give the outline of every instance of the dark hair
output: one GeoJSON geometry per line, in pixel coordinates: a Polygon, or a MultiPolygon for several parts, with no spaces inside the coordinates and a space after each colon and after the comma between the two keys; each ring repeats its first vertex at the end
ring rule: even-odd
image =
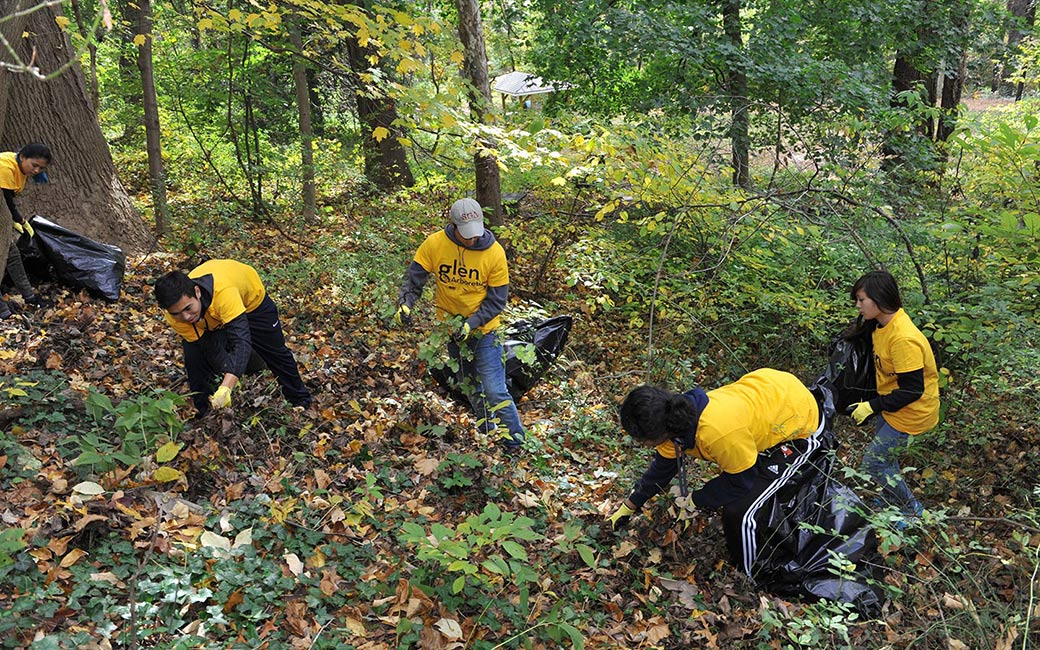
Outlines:
{"type": "Polygon", "coordinates": [[[18,153],[19,159],[38,158],[43,158],[49,165],[51,161],[51,152],[46,145],[38,143],[32,143],[24,146],[18,153]]]}
{"type": "Polygon", "coordinates": [[[172,271],[160,278],[156,283],[153,290],[156,300],[161,308],[167,309],[186,296],[192,299],[195,295],[195,284],[183,271],[172,271]]]}
{"type": "Polygon", "coordinates": [[[878,307],[882,311],[886,313],[894,313],[903,307],[896,279],[887,271],[879,270],[870,272],[858,279],[850,290],[850,296],[854,304],[857,298],[857,293],[862,289],[865,293],[878,307]]]}
{"type": "Polygon", "coordinates": [[[662,442],[673,437],[684,437],[689,433],[698,417],[697,409],[686,397],[656,386],[642,385],[630,391],[623,401],[620,408],[621,427],[633,438],[638,441],[662,442]]]}

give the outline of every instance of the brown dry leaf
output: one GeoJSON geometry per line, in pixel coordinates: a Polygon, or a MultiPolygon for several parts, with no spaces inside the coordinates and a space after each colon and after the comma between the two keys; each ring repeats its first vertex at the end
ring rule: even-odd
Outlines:
{"type": "Polygon", "coordinates": [[[948,650],[968,650],[969,646],[961,641],[956,639],[948,639],[948,650]]]}
{"type": "Polygon", "coordinates": [[[424,627],[420,632],[420,643],[419,645],[421,650],[443,650],[444,646],[441,634],[432,628],[428,627],[424,627]]]}
{"type": "Polygon", "coordinates": [[[307,614],[307,607],[305,603],[299,600],[287,602],[285,609],[285,621],[288,625],[292,633],[298,636],[305,636],[308,632],[309,628],[309,624],[306,618],[307,614]]]}
{"type": "Polygon", "coordinates": [[[626,540],[620,543],[615,551],[614,550],[613,556],[615,559],[619,559],[628,555],[637,548],[637,545],[626,540]]]}
{"type": "Polygon", "coordinates": [[[75,564],[88,553],[81,549],[75,548],[61,559],[60,566],[63,568],[67,568],[75,564]]]}
{"type": "Polygon", "coordinates": [[[47,547],[55,556],[60,556],[65,554],[69,542],[73,536],[65,536],[61,537],[53,538],[48,542],[47,547]]]}
{"type": "Polygon", "coordinates": [[[93,522],[100,521],[107,521],[107,517],[103,515],[90,514],[82,517],[75,522],[74,528],[77,532],[81,532],[88,525],[93,522]]]}
{"type": "Polygon", "coordinates": [[[334,568],[327,568],[322,571],[322,577],[320,583],[320,591],[326,596],[332,596],[338,589],[339,576],[334,568]]]}
{"type": "Polygon", "coordinates": [[[237,606],[243,603],[244,599],[243,589],[238,589],[232,593],[224,604],[222,609],[224,614],[228,614],[237,608],[237,606]]]}
{"type": "Polygon", "coordinates": [[[126,587],[125,583],[118,578],[113,572],[105,572],[91,573],[91,579],[100,582],[106,582],[121,589],[126,587]]]}
{"type": "Polygon", "coordinates": [[[363,622],[358,618],[351,616],[346,616],[344,619],[344,626],[355,636],[362,637],[366,636],[367,632],[363,622]]]}
{"type": "Polygon", "coordinates": [[[323,469],[319,468],[314,470],[315,483],[319,489],[324,490],[332,483],[331,477],[323,469]]]}
{"type": "Polygon", "coordinates": [[[646,630],[647,640],[653,643],[657,643],[670,635],[670,629],[667,623],[659,617],[655,617],[650,620],[651,626],[646,630]]]}
{"type": "Polygon", "coordinates": [[[440,461],[432,458],[424,457],[415,461],[414,466],[419,473],[424,476],[430,476],[435,472],[440,464],[440,461]]]}
{"type": "Polygon", "coordinates": [[[52,351],[48,357],[45,363],[45,368],[49,370],[56,370],[61,369],[63,361],[61,355],[56,352],[52,351]]]}

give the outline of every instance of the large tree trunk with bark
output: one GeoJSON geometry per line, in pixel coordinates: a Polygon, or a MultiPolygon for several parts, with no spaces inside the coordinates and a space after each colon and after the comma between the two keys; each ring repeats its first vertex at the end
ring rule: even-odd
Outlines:
{"type": "Polygon", "coordinates": [[[153,207],[156,235],[161,237],[169,233],[169,225],[164,167],[162,159],[161,137],[158,104],[155,85],[152,52],[153,35],[152,30],[152,7],[151,0],[138,0],[139,9],[137,33],[145,38],[139,46],[137,64],[140,72],[143,101],[143,108],[146,136],[146,147],[148,159],[149,176],[153,200],[153,207]]]}
{"type": "MultiPolygon", "coordinates": [[[[726,73],[726,90],[730,98],[731,120],[730,134],[731,146],[731,157],[733,169],[732,181],[735,186],[745,189],[750,188],[749,157],[750,142],[749,129],[749,107],[747,78],[743,60],[728,61],[729,68],[726,73]]],[[[725,0],[722,5],[723,25],[726,39],[736,52],[744,52],[741,20],[740,16],[741,0],[725,0]]]]}
{"type": "MultiPolygon", "coordinates": [[[[347,41],[346,48],[352,72],[358,116],[362,129],[362,145],[366,178],[379,188],[388,191],[403,187],[414,186],[414,178],[408,163],[406,150],[398,139],[403,133],[395,123],[397,119],[396,104],[392,98],[364,82],[361,78],[370,70],[369,56],[374,53],[368,48],[361,46],[355,38],[347,41]],[[380,127],[387,130],[387,136],[379,138],[373,136],[380,127]]],[[[354,5],[368,9],[368,1],[358,0],[354,5]]],[[[386,69],[388,75],[393,73],[386,69]]]]}
{"type": "MultiPolygon", "coordinates": [[[[0,32],[8,43],[17,43],[24,29],[27,18],[13,15],[16,4],[11,0],[0,0],[0,15],[12,17],[0,24],[0,32]]],[[[11,99],[11,87],[17,74],[0,69],[0,133],[5,132],[5,125],[7,121],[15,121],[14,117],[8,118],[9,108],[13,106],[11,99]]],[[[12,219],[4,201],[0,201],[0,274],[6,266],[9,244],[12,237],[12,219]]],[[[17,63],[9,59],[8,53],[0,51],[0,60],[9,64],[17,63]]],[[[17,112],[11,109],[11,113],[17,112]]]]}
{"type": "Polygon", "coordinates": [[[295,24],[289,27],[291,41],[295,52],[292,66],[296,96],[301,145],[302,183],[302,193],[303,199],[302,214],[304,222],[310,224],[316,223],[316,195],[313,148],[314,137],[311,118],[311,107],[306,69],[302,56],[303,44],[300,28],[295,24]]]}
{"type": "MultiPolygon", "coordinates": [[[[469,96],[469,107],[472,118],[478,123],[487,123],[492,117],[490,84],[488,76],[486,49],[483,35],[480,8],[477,0],[456,0],[458,15],[458,30],[464,53],[464,66],[466,76],[471,85],[469,96]]],[[[476,151],[474,156],[476,183],[476,198],[492,225],[501,226],[505,222],[502,205],[500,176],[494,142],[480,137],[476,144],[476,151]]]]}
{"type": "MultiPolygon", "coordinates": [[[[154,240],[132,204],[116,173],[111,155],[90,102],[82,73],[76,65],[56,78],[45,83],[24,74],[0,74],[0,133],[0,149],[15,150],[30,142],[42,142],[50,147],[53,157],[48,172],[50,183],[43,185],[29,184],[18,200],[20,211],[27,216],[39,214],[96,240],[116,245],[131,254],[154,248],[154,240]]],[[[58,11],[51,7],[42,7],[27,17],[22,29],[11,30],[19,36],[9,40],[25,62],[30,60],[35,47],[36,63],[44,75],[68,62],[73,50],[64,32],[55,28],[58,11]]],[[[9,23],[4,25],[5,34],[11,28],[9,23]]]]}

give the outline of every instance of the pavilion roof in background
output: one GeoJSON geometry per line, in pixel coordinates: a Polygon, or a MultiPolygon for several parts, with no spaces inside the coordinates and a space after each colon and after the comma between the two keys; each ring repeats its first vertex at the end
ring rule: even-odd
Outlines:
{"type": "Polygon", "coordinates": [[[492,90],[506,95],[519,97],[544,94],[568,88],[569,84],[557,82],[545,82],[539,77],[530,73],[519,71],[514,71],[496,77],[492,85],[492,90]]]}

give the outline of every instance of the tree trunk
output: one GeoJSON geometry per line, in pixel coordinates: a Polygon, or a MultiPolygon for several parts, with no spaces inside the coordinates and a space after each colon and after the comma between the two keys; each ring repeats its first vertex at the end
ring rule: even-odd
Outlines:
{"type": "Polygon", "coordinates": [[[91,33],[91,26],[85,20],[79,0],[72,0],[71,4],[78,30],[81,36],[88,44],[89,61],[90,65],[89,84],[91,101],[95,111],[99,109],[99,88],[97,72],[97,45],[100,41],[99,34],[91,33]]]}
{"type": "MultiPolygon", "coordinates": [[[[481,15],[478,0],[456,0],[458,15],[458,30],[464,53],[464,67],[466,76],[471,86],[469,93],[469,109],[474,122],[487,123],[493,118],[490,85],[488,76],[486,51],[482,27],[481,15]]],[[[499,226],[504,225],[504,214],[502,205],[500,176],[494,142],[483,137],[477,140],[475,156],[476,198],[492,225],[499,226]]]]}
{"type": "MultiPolygon", "coordinates": [[[[53,157],[48,172],[50,183],[43,185],[29,184],[19,199],[19,209],[27,216],[39,214],[96,240],[119,246],[129,254],[153,249],[154,242],[119,180],[107,145],[90,102],[81,70],[74,66],[53,80],[40,82],[26,75],[0,73],[0,108],[0,145],[3,150],[16,150],[30,142],[42,142],[50,147],[53,157]]],[[[55,7],[42,7],[26,18],[21,29],[12,30],[19,37],[9,39],[16,51],[27,62],[31,57],[32,48],[36,47],[36,62],[42,72],[47,73],[68,62],[72,49],[64,32],[54,27],[60,13],[55,7]]],[[[10,22],[3,26],[6,34],[11,27],[10,22]]]]}
{"type": "Polygon", "coordinates": [[[141,77],[143,105],[150,184],[151,184],[156,236],[161,237],[169,233],[169,225],[164,168],[162,157],[161,136],[158,105],[155,86],[152,50],[152,9],[151,0],[139,0],[138,33],[144,37],[143,42],[139,45],[137,63],[141,77]]]}
{"type": "Polygon", "coordinates": [[[320,138],[324,136],[324,115],[322,105],[322,99],[319,91],[317,71],[311,66],[305,66],[305,71],[307,75],[307,83],[312,119],[312,130],[315,137],[320,138]]]}
{"type": "MultiPolygon", "coordinates": [[[[0,134],[5,132],[7,122],[15,122],[19,113],[17,105],[11,101],[11,91],[15,78],[21,76],[6,70],[0,70],[0,134]],[[10,109],[11,118],[7,109],[10,109]]],[[[4,201],[0,201],[0,274],[6,266],[9,244],[12,238],[12,224],[11,216],[4,201]]],[[[27,18],[23,16],[12,18],[0,24],[0,32],[8,43],[17,44],[21,38],[27,18]]],[[[0,60],[12,64],[16,63],[7,52],[0,50],[0,60]]],[[[12,8],[10,2],[4,2],[2,14],[7,15],[12,8]]]]}
{"type": "Polygon", "coordinates": [[[306,69],[302,56],[303,50],[303,42],[298,25],[291,25],[289,29],[290,40],[297,54],[293,58],[292,65],[301,141],[302,185],[303,204],[302,213],[304,223],[316,224],[316,194],[313,153],[313,144],[314,138],[311,119],[311,107],[306,69]]]}
{"type": "Polygon", "coordinates": [[[141,4],[135,0],[117,0],[118,10],[120,18],[116,23],[115,36],[120,44],[117,62],[119,84],[117,92],[120,96],[124,106],[131,108],[123,113],[123,133],[118,137],[120,141],[139,147],[140,142],[140,128],[146,125],[143,123],[144,115],[133,108],[142,105],[144,100],[140,83],[138,63],[130,54],[137,46],[132,42],[141,20],[141,4]]]}
{"type": "Polygon", "coordinates": [[[1025,36],[1031,33],[1035,20],[1035,11],[1034,0],[1008,0],[1006,4],[1008,14],[1011,20],[1010,26],[1006,35],[1006,43],[1001,63],[999,64],[995,82],[996,89],[1001,95],[1008,96],[1014,95],[1016,100],[1021,98],[1022,90],[1022,83],[1012,85],[1004,79],[1013,66],[1012,62],[1018,52],[1020,43],[1025,36]]]}
{"type": "MultiPolygon", "coordinates": [[[[749,157],[750,140],[749,133],[749,116],[748,85],[742,57],[728,62],[729,68],[726,74],[726,90],[730,97],[731,119],[730,137],[731,141],[733,170],[732,181],[735,186],[746,189],[750,188],[749,157]]],[[[735,52],[743,53],[744,49],[740,14],[741,0],[724,0],[722,6],[724,33],[735,52]]]]}
{"type": "MultiPolygon", "coordinates": [[[[362,147],[366,178],[376,186],[387,191],[402,187],[414,186],[414,179],[407,160],[407,153],[398,138],[404,135],[395,123],[397,119],[396,105],[393,99],[384,93],[372,89],[362,78],[370,69],[369,57],[372,53],[369,48],[361,47],[356,39],[351,38],[345,43],[352,73],[358,117],[362,132],[362,147]],[[378,139],[373,135],[381,128],[387,130],[387,136],[378,139]]],[[[367,3],[359,0],[354,5],[367,9],[367,3]]],[[[384,74],[391,75],[392,71],[384,69],[384,74]]]]}

